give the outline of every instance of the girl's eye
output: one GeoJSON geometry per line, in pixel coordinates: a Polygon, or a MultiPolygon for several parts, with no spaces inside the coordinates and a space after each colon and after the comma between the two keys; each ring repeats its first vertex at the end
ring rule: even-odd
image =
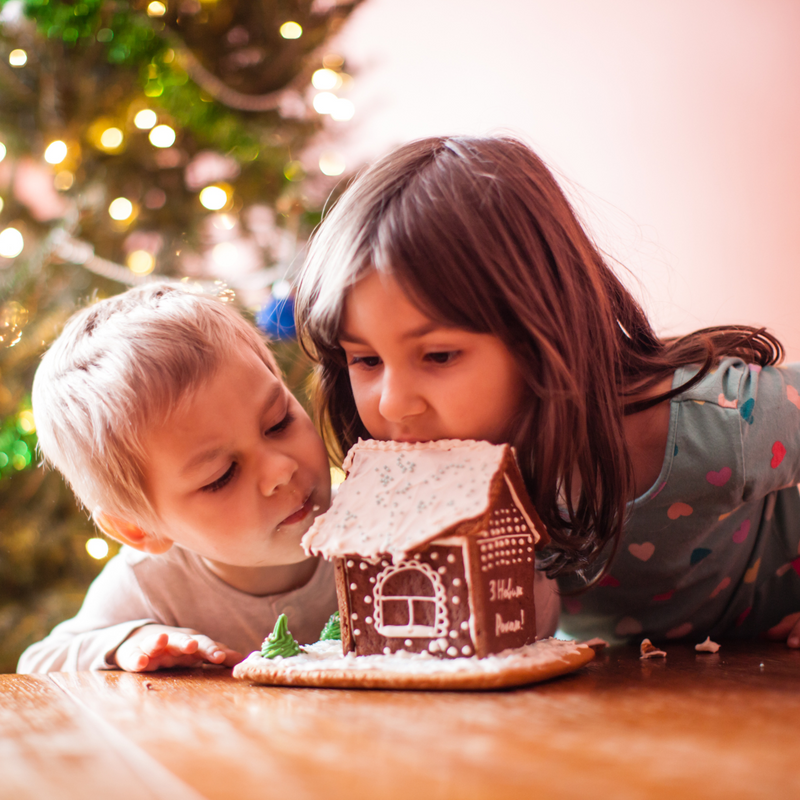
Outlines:
{"type": "Polygon", "coordinates": [[[425,359],[436,364],[446,364],[451,362],[459,355],[459,351],[443,351],[441,352],[433,352],[425,355],[425,359]]]}
{"type": "Polygon", "coordinates": [[[287,429],[291,425],[295,418],[291,411],[287,411],[286,415],[275,425],[266,430],[266,434],[272,434],[279,433],[287,429]]]}
{"type": "Polygon", "coordinates": [[[348,366],[356,366],[360,365],[369,368],[375,368],[380,364],[381,360],[379,356],[365,356],[361,357],[357,356],[352,356],[349,361],[348,366]]]}
{"type": "Polygon", "coordinates": [[[201,487],[201,491],[206,492],[215,492],[225,487],[234,477],[238,468],[238,463],[234,461],[225,473],[217,479],[205,486],[201,487]]]}

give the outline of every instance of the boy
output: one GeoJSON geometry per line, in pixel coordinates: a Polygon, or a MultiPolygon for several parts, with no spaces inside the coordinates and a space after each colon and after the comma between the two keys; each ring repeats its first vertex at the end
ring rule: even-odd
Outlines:
{"type": "Polygon", "coordinates": [[[62,473],[101,530],[125,545],[91,585],[80,612],[23,653],[18,672],[122,668],[133,672],[207,663],[231,666],[260,645],[281,612],[288,614],[293,635],[301,642],[313,642],[337,605],[332,565],[305,556],[299,539],[330,503],[330,471],[325,449],[306,413],[285,386],[262,335],[225,302],[168,284],[153,284],[102,301],[76,314],[42,360],[34,379],[33,406],[41,453],[46,461],[62,473]]]}

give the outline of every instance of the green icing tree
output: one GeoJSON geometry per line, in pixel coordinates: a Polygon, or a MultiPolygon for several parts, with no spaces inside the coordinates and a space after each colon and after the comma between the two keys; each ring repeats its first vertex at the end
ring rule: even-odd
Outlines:
{"type": "Polygon", "coordinates": [[[261,655],[265,658],[273,659],[279,656],[286,658],[297,655],[304,652],[288,630],[287,623],[287,618],[285,614],[281,614],[278,618],[273,631],[262,645],[261,655]]]}
{"type": "MultiPolygon", "coordinates": [[[[0,672],[13,671],[21,650],[77,611],[87,586],[117,548],[112,541],[106,558],[90,558],[85,544],[98,534],[59,476],[37,467],[35,430],[30,409],[30,386],[41,354],[74,310],[94,297],[105,297],[152,277],[187,279],[212,288],[221,280],[244,309],[255,311],[269,300],[271,285],[286,275],[338,177],[303,155],[326,118],[314,111],[312,80],[342,98],[349,81],[344,62],[325,45],[362,0],[0,0],[0,672]]],[[[278,356],[293,388],[299,388],[307,369],[293,342],[278,342],[278,356]]]]}
{"type": "Polygon", "coordinates": [[[332,640],[341,640],[341,633],[339,612],[337,611],[332,614],[320,633],[319,641],[332,640]]]}

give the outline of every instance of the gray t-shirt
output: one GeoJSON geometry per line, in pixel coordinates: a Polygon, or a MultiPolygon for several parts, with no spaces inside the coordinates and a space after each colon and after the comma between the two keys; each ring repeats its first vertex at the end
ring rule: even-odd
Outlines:
{"type": "MultiPolygon", "coordinates": [[[[652,487],[629,505],[629,515],[620,546],[608,574],[586,594],[563,598],[562,628],[576,636],[600,636],[614,640],[648,636],[655,639],[753,636],[778,623],[787,614],[800,611],[800,454],[800,364],[762,368],[729,357],[697,385],[672,400],[667,447],[660,475],[652,487]]],[[[672,386],[680,386],[698,371],[695,367],[677,370],[672,386]]],[[[564,580],[565,589],[576,585],[564,580]]]]}
{"type": "Polygon", "coordinates": [[[316,642],[327,619],[337,608],[333,563],[321,560],[307,585],[283,594],[256,596],[235,589],[213,574],[198,555],[174,545],[166,554],[153,556],[125,547],[107,565],[91,585],[79,613],[75,617],[56,626],[46,638],[28,648],[19,659],[18,672],[22,673],[116,668],[107,659],[132,632],[146,623],[191,628],[245,655],[260,648],[263,641],[271,632],[279,615],[285,612],[291,633],[300,644],[316,642]]]}

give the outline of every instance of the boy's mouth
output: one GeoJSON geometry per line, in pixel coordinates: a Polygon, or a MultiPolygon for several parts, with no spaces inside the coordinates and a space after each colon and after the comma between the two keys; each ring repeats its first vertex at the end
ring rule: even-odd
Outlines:
{"type": "Polygon", "coordinates": [[[313,507],[312,495],[309,496],[301,507],[283,520],[279,525],[280,527],[294,524],[301,521],[312,511],[313,507]]]}

